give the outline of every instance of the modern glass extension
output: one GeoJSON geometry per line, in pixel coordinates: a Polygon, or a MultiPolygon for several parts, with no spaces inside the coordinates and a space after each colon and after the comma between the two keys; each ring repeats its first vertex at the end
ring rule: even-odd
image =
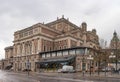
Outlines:
{"type": "MultiPolygon", "coordinates": [[[[90,60],[86,58],[90,56],[89,55],[93,56],[95,54],[92,52],[96,52],[91,48],[87,47],[74,47],[76,48],[71,48],[59,50],[44,52],[39,53],[40,58],[39,62],[36,62],[36,70],[54,70],[61,69],[63,65],[69,65],[73,66],[75,70],[82,71],[84,67],[84,70],[88,70],[90,69],[89,65],[90,67],[90,60]]],[[[93,59],[91,62],[92,62],[92,67],[94,64],[93,59]]]]}

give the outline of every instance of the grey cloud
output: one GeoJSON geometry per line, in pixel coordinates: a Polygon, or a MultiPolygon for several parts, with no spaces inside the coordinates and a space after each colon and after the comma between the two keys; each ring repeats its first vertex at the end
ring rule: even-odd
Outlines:
{"type": "MultiPolygon", "coordinates": [[[[118,0],[99,0],[101,1],[95,0],[0,0],[0,26],[1,30],[0,31],[0,39],[4,41],[6,43],[12,43],[13,39],[13,33],[17,30],[25,28],[30,26],[36,23],[45,21],[43,22],[49,22],[55,20],[56,20],[57,15],[59,17],[64,14],[65,16],[70,18],[70,21],[78,25],[78,26],[82,23],[80,22],[86,21],[88,25],[88,29],[91,30],[92,28],[96,28],[99,36],[107,40],[110,40],[112,36],[114,29],[120,34],[119,26],[120,26],[119,22],[120,20],[119,13],[120,15],[120,1],[118,0]],[[108,30],[109,28],[109,32],[108,30]]],[[[3,47],[2,52],[4,52],[4,48],[3,47]]]]}

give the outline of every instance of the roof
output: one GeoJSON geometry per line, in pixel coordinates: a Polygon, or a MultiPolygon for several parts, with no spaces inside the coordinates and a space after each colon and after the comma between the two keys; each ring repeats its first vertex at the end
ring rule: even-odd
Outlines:
{"type": "Polygon", "coordinates": [[[59,18],[61,19],[58,19],[52,22],[45,24],[46,26],[50,26],[57,23],[64,22],[74,27],[75,28],[80,28],[78,26],[72,23],[68,20],[64,18],[59,18]]]}
{"type": "Polygon", "coordinates": [[[75,56],[71,56],[67,57],[57,58],[52,59],[54,58],[50,59],[44,59],[43,61],[37,62],[35,63],[45,63],[54,62],[52,63],[57,62],[65,62],[75,58],[75,56]]]}
{"type": "Polygon", "coordinates": [[[9,46],[5,48],[5,50],[9,49],[13,49],[13,46],[9,46]]]}
{"type": "Polygon", "coordinates": [[[50,53],[54,52],[63,51],[75,49],[83,49],[87,48],[92,49],[91,47],[72,47],[74,48],[70,48],[58,50],[51,51],[41,52],[40,51],[39,55],[46,53],[50,53]]]}

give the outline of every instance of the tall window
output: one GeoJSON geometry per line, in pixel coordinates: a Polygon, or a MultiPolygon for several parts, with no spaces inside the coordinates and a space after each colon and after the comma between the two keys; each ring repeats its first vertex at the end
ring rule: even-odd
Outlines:
{"type": "Polygon", "coordinates": [[[68,55],[68,51],[63,51],[63,56],[68,55]]]}
{"type": "Polygon", "coordinates": [[[32,54],[32,43],[30,41],[30,54],[32,54]]]}
{"type": "Polygon", "coordinates": [[[57,56],[62,56],[62,52],[60,50],[58,53],[57,51],[57,56]]]}
{"type": "Polygon", "coordinates": [[[52,48],[50,46],[50,52],[52,48]]]}
{"type": "Polygon", "coordinates": [[[45,54],[42,54],[42,58],[45,58],[45,54]]]}
{"type": "Polygon", "coordinates": [[[21,43],[20,48],[20,53],[22,56],[22,52],[23,46],[21,43]]]}
{"type": "Polygon", "coordinates": [[[72,55],[75,55],[75,50],[71,50],[68,52],[72,55]]]}
{"type": "Polygon", "coordinates": [[[55,57],[56,55],[56,53],[54,51],[52,54],[52,57],[55,57]]]}
{"type": "Polygon", "coordinates": [[[59,49],[61,50],[62,49],[60,45],[59,49]]]}
{"type": "Polygon", "coordinates": [[[77,49],[76,52],[76,54],[79,54],[83,55],[84,53],[84,49],[77,49]]]}
{"type": "Polygon", "coordinates": [[[46,47],[45,45],[43,51],[46,51],[46,47]]]}
{"type": "Polygon", "coordinates": [[[35,53],[37,53],[38,45],[38,41],[37,39],[34,41],[35,53]]]}
{"type": "Polygon", "coordinates": [[[50,53],[48,53],[47,52],[46,57],[50,57],[50,53]]]}

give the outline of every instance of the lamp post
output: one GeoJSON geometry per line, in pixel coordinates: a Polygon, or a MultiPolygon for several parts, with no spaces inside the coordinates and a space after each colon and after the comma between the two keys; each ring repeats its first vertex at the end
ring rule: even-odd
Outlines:
{"type": "Polygon", "coordinates": [[[91,68],[91,63],[93,59],[93,58],[90,54],[88,58],[87,56],[87,59],[90,60],[90,68],[89,66],[90,72],[90,77],[91,75],[91,70],[92,66],[91,68]]]}

